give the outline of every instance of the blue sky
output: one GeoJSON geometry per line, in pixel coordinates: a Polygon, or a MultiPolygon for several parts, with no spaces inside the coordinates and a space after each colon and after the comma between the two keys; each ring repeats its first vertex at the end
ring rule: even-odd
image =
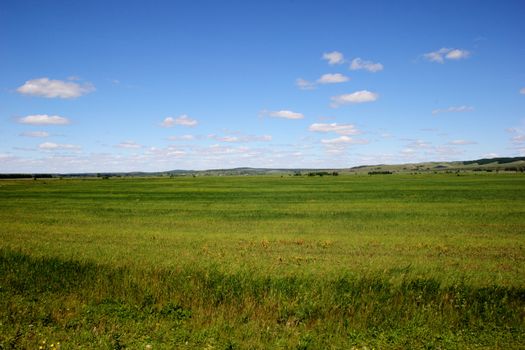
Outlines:
{"type": "Polygon", "coordinates": [[[464,160],[486,157],[525,155],[525,27],[523,23],[524,1],[95,1],[45,1],[7,0],[0,2],[0,172],[90,172],[228,168],[244,166],[259,167],[340,168],[366,164],[464,160]]]}

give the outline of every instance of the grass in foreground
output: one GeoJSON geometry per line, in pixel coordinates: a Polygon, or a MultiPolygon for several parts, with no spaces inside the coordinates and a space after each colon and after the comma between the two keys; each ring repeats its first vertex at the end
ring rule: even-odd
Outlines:
{"type": "Polygon", "coordinates": [[[251,348],[342,349],[359,346],[382,348],[519,348],[524,342],[525,290],[524,251],[525,177],[512,175],[468,176],[343,176],[331,178],[259,177],[98,180],[0,181],[0,343],[3,348],[32,348],[60,341],[62,348],[144,348],[149,343],[155,348],[251,348]]]}

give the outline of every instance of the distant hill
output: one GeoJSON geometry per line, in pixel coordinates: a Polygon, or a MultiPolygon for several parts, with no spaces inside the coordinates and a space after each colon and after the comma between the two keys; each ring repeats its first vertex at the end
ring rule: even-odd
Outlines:
{"type": "Polygon", "coordinates": [[[350,168],[349,171],[354,173],[369,172],[383,172],[387,171],[392,172],[443,172],[466,171],[518,171],[523,172],[525,169],[525,157],[503,157],[499,158],[485,158],[476,160],[464,161],[440,162],[434,162],[412,163],[389,165],[385,164],[373,165],[363,165],[350,168]]]}
{"type": "Polygon", "coordinates": [[[39,173],[35,174],[28,173],[12,174],[0,174],[0,179],[33,178],[72,178],[76,177],[89,178],[129,177],[192,176],[232,176],[255,175],[307,175],[314,176],[335,175],[353,173],[387,174],[392,173],[437,172],[478,171],[490,172],[494,171],[525,172],[525,157],[502,157],[498,158],[486,158],[468,161],[434,162],[395,164],[362,165],[349,168],[332,169],[288,168],[257,168],[243,167],[228,169],[190,170],[174,170],[162,172],[115,172],[93,173],[72,173],[62,174],[58,173],[48,174],[39,173]]]}

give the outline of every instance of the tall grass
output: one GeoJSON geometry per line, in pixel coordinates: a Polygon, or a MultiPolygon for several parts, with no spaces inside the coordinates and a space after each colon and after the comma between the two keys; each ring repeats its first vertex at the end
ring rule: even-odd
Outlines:
{"type": "Polygon", "coordinates": [[[525,288],[496,286],[473,287],[464,283],[443,287],[436,279],[412,279],[396,284],[390,282],[388,273],[367,276],[343,275],[333,278],[321,279],[308,276],[272,276],[250,271],[238,271],[230,275],[213,268],[204,270],[189,266],[177,271],[122,268],[48,257],[34,258],[16,251],[2,249],[0,253],[2,342],[3,348],[31,348],[41,340],[60,341],[66,347],[123,347],[140,348],[150,344],[160,348],[181,347],[196,348],[211,345],[221,348],[272,348],[281,344],[288,348],[343,348],[353,345],[374,347],[453,347],[467,344],[471,346],[516,346],[523,342],[523,310],[525,298],[525,288]]]}

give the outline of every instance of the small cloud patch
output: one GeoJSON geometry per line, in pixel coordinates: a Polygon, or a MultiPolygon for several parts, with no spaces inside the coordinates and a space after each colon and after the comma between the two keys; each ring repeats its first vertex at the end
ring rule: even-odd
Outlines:
{"type": "Polygon", "coordinates": [[[70,119],[56,115],[52,116],[45,114],[39,114],[37,115],[30,115],[18,119],[18,122],[23,124],[38,125],[63,125],[70,124],[70,119]]]}

